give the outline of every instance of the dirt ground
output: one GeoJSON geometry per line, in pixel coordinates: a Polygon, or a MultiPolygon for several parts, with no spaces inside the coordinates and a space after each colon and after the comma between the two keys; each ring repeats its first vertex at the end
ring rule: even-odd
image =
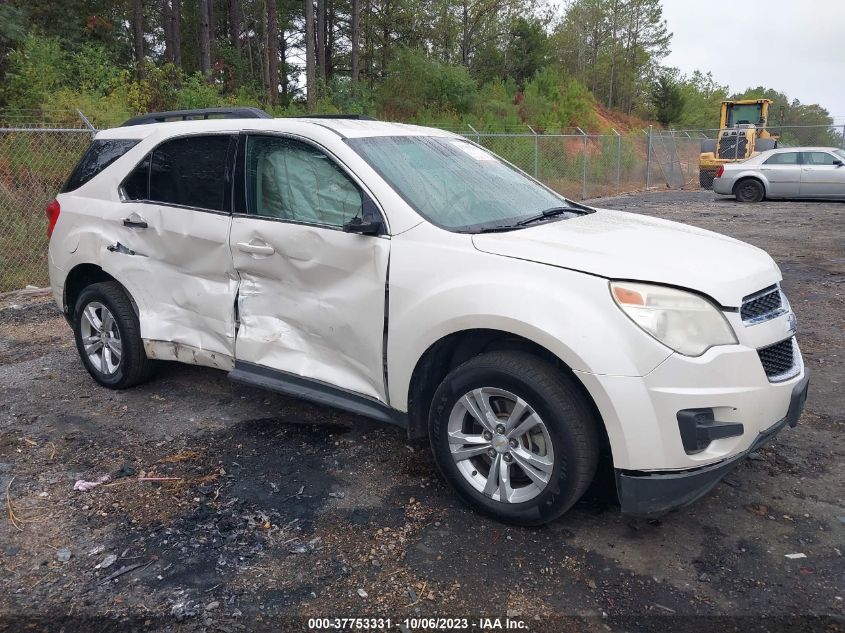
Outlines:
{"type": "MultiPolygon", "coordinates": [[[[503,526],[466,510],[438,478],[425,442],[410,443],[398,428],[229,382],[222,371],[165,363],[151,383],[122,393],[98,388],[80,365],[68,327],[47,297],[7,296],[0,309],[0,631],[152,630],[197,631],[312,630],[307,617],[390,617],[390,631],[445,629],[449,623],[405,622],[405,618],[467,618],[467,630],[496,630],[509,624],[533,631],[842,630],[845,625],[845,468],[843,434],[845,422],[845,203],[773,202],[744,206],[703,192],[657,192],[596,200],[594,204],[677,220],[732,235],[768,250],[782,266],[785,290],[797,314],[804,359],[814,374],[802,422],[743,463],[703,500],[658,520],[636,520],[620,514],[611,479],[601,477],[575,509],[553,524],[535,530],[503,526]],[[74,491],[74,482],[106,476],[111,480],[86,492],[74,491]],[[147,482],[138,477],[175,478],[147,482]]],[[[387,629],[387,623],[358,622],[363,627],[387,629]]]]}

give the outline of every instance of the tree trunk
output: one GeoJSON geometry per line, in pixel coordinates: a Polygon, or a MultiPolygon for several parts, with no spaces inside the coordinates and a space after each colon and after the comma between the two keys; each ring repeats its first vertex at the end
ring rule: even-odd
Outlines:
{"type": "Polygon", "coordinates": [[[210,29],[210,6],[211,0],[198,0],[199,6],[199,21],[200,59],[200,69],[203,75],[209,76],[211,71],[211,52],[210,29]]]}
{"type": "Polygon", "coordinates": [[[287,54],[287,41],[284,34],[284,30],[282,28],[280,40],[280,81],[282,98],[282,102],[285,106],[289,105],[288,94],[288,75],[287,54]]]}
{"type": "Polygon", "coordinates": [[[469,44],[470,40],[469,25],[469,11],[468,4],[465,0],[462,5],[462,27],[461,48],[462,64],[467,68],[469,64],[469,44]]]}
{"type": "Polygon", "coordinates": [[[325,54],[326,36],[326,0],[317,0],[317,35],[316,43],[317,65],[317,77],[324,79],[326,78],[326,58],[325,54]]]}
{"type": "Polygon", "coordinates": [[[314,18],[314,9],[313,0],[305,0],[305,33],[306,65],[306,80],[307,106],[308,112],[313,112],[316,104],[315,51],[314,48],[315,39],[314,18]]]}
{"type": "Polygon", "coordinates": [[[176,66],[181,68],[182,64],[181,46],[182,42],[181,27],[181,0],[170,0],[171,12],[170,11],[171,21],[171,32],[173,47],[173,62],[176,66]]]}
{"type": "Polygon", "coordinates": [[[228,4],[229,20],[229,36],[233,47],[237,52],[241,52],[241,41],[240,37],[241,31],[241,12],[239,0],[229,0],[228,4]]]}
{"type": "Polygon", "coordinates": [[[139,75],[143,75],[144,53],[144,16],[142,0],[133,0],[133,27],[134,49],[134,56],[139,75]]]}
{"type": "Polygon", "coordinates": [[[360,0],[352,0],[351,33],[351,80],[353,84],[357,84],[359,80],[360,68],[360,9],[360,0]]]}
{"type": "Polygon", "coordinates": [[[162,27],[164,34],[165,45],[164,58],[166,63],[173,63],[173,44],[172,21],[172,10],[169,0],[163,0],[161,16],[162,20],[162,27]]]}
{"type": "Polygon", "coordinates": [[[267,18],[267,45],[266,52],[268,60],[268,98],[270,105],[276,105],[278,101],[279,75],[279,68],[278,45],[279,38],[278,23],[278,16],[276,0],[266,0],[267,18]]]}
{"type": "Polygon", "coordinates": [[[324,38],[325,42],[324,53],[325,70],[326,80],[329,81],[332,79],[334,73],[333,52],[335,48],[335,4],[334,0],[327,0],[327,12],[325,33],[324,38]]]}

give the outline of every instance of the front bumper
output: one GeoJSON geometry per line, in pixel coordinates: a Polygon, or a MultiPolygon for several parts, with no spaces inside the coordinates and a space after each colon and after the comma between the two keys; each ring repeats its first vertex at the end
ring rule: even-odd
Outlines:
{"type": "Polygon", "coordinates": [[[797,423],[806,401],[809,382],[809,369],[805,369],[804,376],[792,389],[786,416],[770,427],[759,433],[748,449],[723,461],[698,468],[677,472],[647,473],[617,469],[616,474],[617,489],[623,513],[635,516],[651,517],[660,515],[677,508],[690,504],[707,493],[748,454],[757,450],[775,436],[786,426],[794,427],[797,423]]]}

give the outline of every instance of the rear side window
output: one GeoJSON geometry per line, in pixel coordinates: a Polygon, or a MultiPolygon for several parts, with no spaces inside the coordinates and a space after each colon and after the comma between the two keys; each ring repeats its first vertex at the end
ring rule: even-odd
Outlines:
{"type": "Polygon", "coordinates": [[[795,165],[799,164],[799,152],[786,152],[784,153],[774,154],[766,160],[764,164],[769,165],[795,165]]]}
{"type": "Polygon", "coordinates": [[[178,138],[161,144],[134,169],[123,182],[121,194],[125,200],[143,200],[218,211],[227,211],[226,196],[228,188],[227,166],[229,154],[237,139],[230,135],[208,135],[178,138]]]}
{"type": "Polygon", "coordinates": [[[120,139],[94,140],[72,173],[62,190],[63,193],[72,191],[79,188],[105,169],[138,143],[138,140],[120,139]]]}

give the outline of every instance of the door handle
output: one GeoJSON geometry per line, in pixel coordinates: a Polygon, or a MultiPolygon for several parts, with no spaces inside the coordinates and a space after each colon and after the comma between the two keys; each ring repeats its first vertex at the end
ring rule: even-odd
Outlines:
{"type": "Polygon", "coordinates": [[[244,242],[238,242],[237,245],[238,249],[243,252],[255,255],[262,255],[267,256],[275,254],[275,249],[271,246],[267,244],[256,244],[244,242]]]}
{"type": "Polygon", "coordinates": [[[139,216],[133,214],[129,217],[123,219],[122,221],[124,226],[134,228],[139,228],[144,229],[148,228],[148,224],[144,219],[139,216]]]}

